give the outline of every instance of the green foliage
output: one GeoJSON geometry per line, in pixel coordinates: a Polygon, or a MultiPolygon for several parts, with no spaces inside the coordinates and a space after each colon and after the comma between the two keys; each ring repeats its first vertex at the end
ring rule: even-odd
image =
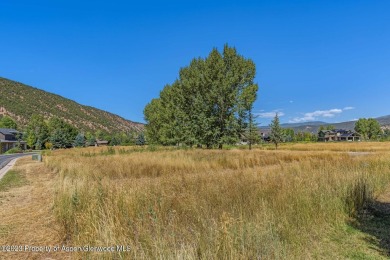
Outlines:
{"type": "Polygon", "coordinates": [[[251,150],[252,144],[256,144],[260,142],[260,139],[259,130],[256,123],[254,115],[252,113],[252,108],[251,108],[248,115],[248,123],[245,130],[245,135],[248,143],[248,147],[250,151],[251,150]]]}
{"type": "Polygon", "coordinates": [[[271,142],[275,144],[275,149],[279,148],[278,147],[278,144],[282,142],[283,140],[283,130],[280,125],[278,114],[276,112],[276,114],[270,125],[270,138],[271,142]]]}
{"type": "MultiPolygon", "coordinates": [[[[239,55],[234,48],[225,45],[222,54],[216,49],[212,50],[208,57],[204,59],[200,58],[192,60],[189,66],[182,68],[179,73],[179,79],[171,85],[167,85],[160,93],[160,97],[151,101],[145,108],[144,112],[146,123],[146,135],[149,143],[168,145],[204,145],[209,148],[216,146],[222,149],[222,145],[235,143],[248,128],[249,112],[256,97],[258,86],[253,82],[255,74],[255,66],[253,62],[239,55]]],[[[253,122],[249,124],[253,126],[253,122]]]]}
{"type": "Polygon", "coordinates": [[[17,171],[11,170],[0,180],[0,192],[3,192],[8,190],[8,189],[21,186],[27,182],[24,176],[17,171]]]}
{"type": "Polygon", "coordinates": [[[355,124],[355,131],[362,135],[363,139],[370,140],[374,140],[378,138],[382,131],[380,125],[378,121],[372,118],[367,118],[369,119],[364,118],[360,118],[355,124]]]}
{"type": "Polygon", "coordinates": [[[136,141],[136,145],[141,145],[141,146],[145,145],[145,138],[143,133],[141,132],[138,136],[136,141]]]}
{"type": "Polygon", "coordinates": [[[312,133],[306,132],[298,132],[295,136],[295,141],[302,142],[313,142],[317,141],[318,137],[317,135],[312,133]]]}
{"type": "Polygon", "coordinates": [[[390,139],[390,129],[386,128],[385,130],[384,128],[383,134],[381,138],[382,141],[389,141],[390,139]]]}
{"type": "Polygon", "coordinates": [[[48,125],[50,136],[49,140],[53,144],[53,148],[67,148],[72,147],[74,141],[78,133],[77,134],[77,129],[68,123],[61,119],[56,117],[53,117],[49,120],[48,125]]]}
{"type": "Polygon", "coordinates": [[[371,141],[371,139],[376,140],[382,132],[381,127],[378,121],[372,118],[369,118],[368,121],[368,137],[371,141]]]}
{"type": "Polygon", "coordinates": [[[5,116],[0,119],[0,128],[17,129],[17,125],[15,121],[11,118],[7,116],[5,116]]]}
{"type": "Polygon", "coordinates": [[[86,140],[86,141],[85,145],[88,146],[94,146],[96,142],[96,139],[94,135],[89,132],[87,132],[85,136],[86,140]]]}
{"type": "Polygon", "coordinates": [[[85,137],[83,133],[78,133],[74,141],[73,146],[76,147],[84,147],[86,142],[85,137]]]}
{"type": "Polygon", "coordinates": [[[45,142],[44,146],[46,147],[44,148],[51,150],[53,148],[53,144],[49,142],[45,142]]]}
{"type": "Polygon", "coordinates": [[[290,128],[287,128],[282,130],[283,132],[283,141],[286,142],[292,142],[296,140],[295,135],[295,134],[294,130],[290,128]]]}
{"type": "Polygon", "coordinates": [[[48,141],[49,136],[49,132],[48,127],[45,121],[44,120],[43,116],[33,114],[27,126],[26,133],[26,140],[29,147],[34,148],[38,150],[42,149],[44,144],[48,141]]]}
{"type": "Polygon", "coordinates": [[[11,154],[18,153],[22,153],[22,149],[18,147],[15,147],[10,149],[4,154],[11,154]]]}

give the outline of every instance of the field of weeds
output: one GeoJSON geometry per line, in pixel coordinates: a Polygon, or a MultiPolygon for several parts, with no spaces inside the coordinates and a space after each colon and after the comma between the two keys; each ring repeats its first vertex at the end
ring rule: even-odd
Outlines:
{"type": "Polygon", "coordinates": [[[367,205],[390,184],[390,145],[386,143],[344,143],[283,145],[278,152],[267,147],[259,147],[250,151],[241,149],[221,150],[184,149],[178,150],[155,147],[143,148],[126,147],[73,149],[53,152],[44,157],[45,163],[57,176],[54,210],[56,218],[60,224],[65,243],[70,246],[102,246],[125,245],[132,249],[126,252],[98,253],[76,252],[74,258],[105,258],[216,259],[237,259],[346,258],[368,254],[378,258],[386,255],[380,248],[367,252],[353,241],[363,235],[350,226],[367,205]],[[348,152],[370,152],[362,155],[348,152]]]}

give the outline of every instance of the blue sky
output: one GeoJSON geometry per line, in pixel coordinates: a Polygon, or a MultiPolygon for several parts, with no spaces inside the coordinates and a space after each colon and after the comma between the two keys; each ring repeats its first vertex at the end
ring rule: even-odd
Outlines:
{"type": "Polygon", "coordinates": [[[279,113],[282,123],[319,120],[329,122],[336,122],[355,119],[361,117],[375,117],[390,114],[390,1],[331,1],[129,1],[45,1],[1,0],[0,5],[0,56],[0,76],[15,80],[74,100],[82,104],[96,107],[114,113],[131,120],[143,122],[143,109],[151,99],[157,97],[165,84],[171,83],[177,78],[180,67],[187,66],[193,57],[206,57],[213,47],[221,49],[225,43],[236,47],[239,53],[255,62],[257,69],[256,81],[259,85],[258,99],[254,106],[260,125],[268,125],[275,112],[279,113]]]}

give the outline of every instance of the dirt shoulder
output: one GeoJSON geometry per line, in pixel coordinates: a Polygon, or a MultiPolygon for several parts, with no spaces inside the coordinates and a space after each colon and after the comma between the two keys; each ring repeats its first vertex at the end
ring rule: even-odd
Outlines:
{"type": "Polygon", "coordinates": [[[70,257],[60,252],[54,252],[54,246],[61,246],[62,239],[59,225],[56,223],[53,212],[53,204],[55,177],[42,163],[32,161],[31,158],[21,158],[16,163],[12,170],[18,173],[23,180],[23,184],[0,192],[0,259],[66,259],[70,257]],[[33,252],[36,251],[48,251],[49,247],[51,252],[33,252]],[[15,250],[22,250],[16,253],[15,250]]]}

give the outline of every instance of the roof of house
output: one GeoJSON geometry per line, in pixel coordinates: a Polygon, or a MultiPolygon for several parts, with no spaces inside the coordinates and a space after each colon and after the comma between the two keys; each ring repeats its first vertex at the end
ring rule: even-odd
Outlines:
{"type": "Polygon", "coordinates": [[[0,143],[19,143],[24,144],[28,142],[25,141],[21,141],[23,140],[18,141],[14,141],[8,140],[0,139],[0,143]]]}
{"type": "Polygon", "coordinates": [[[20,132],[14,129],[2,128],[0,128],[0,133],[8,135],[10,135],[15,134],[20,132]]]}
{"type": "Polygon", "coordinates": [[[321,133],[325,134],[334,135],[338,134],[338,136],[342,137],[355,136],[359,136],[361,135],[357,133],[350,130],[338,129],[334,129],[336,130],[322,130],[318,133],[320,134],[321,133]]]}
{"type": "Polygon", "coordinates": [[[108,144],[108,141],[106,140],[96,140],[96,143],[101,144],[108,144]]]}

